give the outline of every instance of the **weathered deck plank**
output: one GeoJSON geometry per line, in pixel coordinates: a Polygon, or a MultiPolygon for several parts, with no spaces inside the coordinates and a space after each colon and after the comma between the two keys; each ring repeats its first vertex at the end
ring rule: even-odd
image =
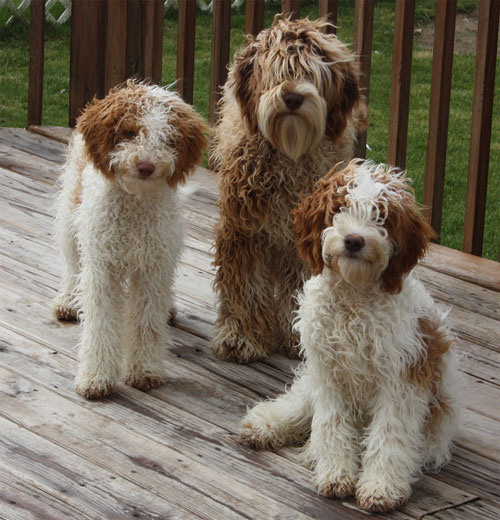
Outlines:
{"type": "MultiPolygon", "coordinates": [[[[260,398],[279,394],[291,380],[296,362],[277,355],[263,362],[245,366],[218,361],[212,356],[208,342],[215,315],[212,256],[213,226],[217,219],[215,178],[211,171],[200,169],[195,176],[200,191],[191,195],[186,210],[186,246],[177,278],[177,302],[179,317],[165,356],[170,378],[165,387],[146,393],[121,385],[116,396],[100,402],[84,401],[73,392],[72,382],[76,366],[78,324],[60,324],[50,315],[50,301],[55,293],[62,268],[52,237],[54,184],[64,157],[64,144],[20,129],[0,129],[0,334],[0,426],[5,433],[0,444],[0,482],[8,483],[0,493],[0,518],[38,518],[42,509],[46,518],[126,518],[136,516],[154,518],[366,518],[352,503],[318,497],[311,485],[308,470],[298,464],[293,448],[273,453],[253,451],[238,443],[237,427],[245,408],[260,398]]],[[[459,338],[458,349],[468,355],[463,364],[465,409],[460,424],[457,450],[451,463],[438,476],[426,475],[414,488],[413,497],[401,512],[394,513],[388,518],[476,518],[482,510],[486,518],[499,513],[499,486],[500,462],[496,446],[500,426],[498,369],[500,365],[498,263],[484,261],[473,264],[478,271],[470,274],[461,253],[452,253],[449,270],[444,262],[446,248],[433,248],[418,272],[435,297],[451,307],[450,318],[459,338]]],[[[59,141],[65,141],[68,131],[57,131],[59,141]]]]}

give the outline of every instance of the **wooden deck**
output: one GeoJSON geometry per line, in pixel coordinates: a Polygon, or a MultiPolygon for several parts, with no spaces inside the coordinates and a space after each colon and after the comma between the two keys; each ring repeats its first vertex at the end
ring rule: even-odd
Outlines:
{"type": "MultiPolygon", "coordinates": [[[[309,472],[297,463],[292,448],[275,453],[254,451],[238,443],[237,426],[246,408],[260,398],[279,394],[291,380],[294,362],[277,355],[264,362],[243,366],[214,359],[207,342],[215,315],[212,285],[211,248],[214,222],[217,218],[215,176],[201,168],[193,179],[201,185],[184,210],[187,223],[186,248],[178,274],[176,293],[179,317],[165,356],[170,376],[165,387],[145,393],[121,384],[118,393],[110,399],[88,402],[72,391],[79,326],[55,321],[48,308],[58,286],[62,265],[53,243],[53,196],[64,149],[63,142],[18,129],[0,129],[0,276],[0,519],[192,519],[347,519],[371,517],[357,510],[354,502],[322,498],[312,488],[309,472]]],[[[500,264],[434,246],[418,272],[435,297],[451,306],[450,318],[458,337],[457,348],[463,353],[464,405],[455,454],[451,463],[438,475],[425,475],[415,487],[411,501],[400,511],[387,516],[396,519],[500,519],[500,264]]]]}

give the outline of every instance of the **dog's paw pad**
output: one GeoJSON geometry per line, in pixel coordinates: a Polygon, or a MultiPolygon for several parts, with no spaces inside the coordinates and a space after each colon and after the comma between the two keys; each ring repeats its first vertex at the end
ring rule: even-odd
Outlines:
{"type": "Polygon", "coordinates": [[[54,313],[57,319],[61,321],[77,321],[77,311],[73,308],[61,305],[56,305],[54,309],[54,313]]]}
{"type": "Polygon", "coordinates": [[[75,383],[75,389],[76,393],[88,399],[98,399],[106,397],[110,395],[115,392],[116,386],[113,382],[107,381],[97,381],[92,379],[82,383],[75,383]]]}
{"type": "Polygon", "coordinates": [[[258,349],[251,341],[243,337],[234,337],[236,338],[229,339],[219,342],[213,342],[213,351],[216,357],[223,360],[233,360],[239,363],[247,363],[260,360],[266,357],[268,355],[262,349],[258,349]]]}
{"type": "Polygon", "coordinates": [[[321,495],[329,497],[346,498],[355,494],[356,485],[356,481],[351,478],[340,478],[333,481],[327,482],[322,484],[318,484],[318,491],[321,495]]]}
{"type": "Polygon", "coordinates": [[[158,374],[136,374],[130,375],[124,380],[126,384],[135,388],[145,391],[160,387],[165,383],[165,377],[158,374]]]}
{"type": "Polygon", "coordinates": [[[379,490],[373,490],[371,491],[358,489],[356,497],[358,505],[360,508],[368,512],[380,512],[382,513],[392,511],[402,506],[408,499],[410,495],[410,486],[404,487],[392,486],[387,486],[382,492],[379,490]]]}

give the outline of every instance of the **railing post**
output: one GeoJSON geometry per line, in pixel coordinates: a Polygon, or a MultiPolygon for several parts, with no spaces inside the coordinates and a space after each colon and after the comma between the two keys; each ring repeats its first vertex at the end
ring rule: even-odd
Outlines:
{"type": "Polygon", "coordinates": [[[45,4],[44,0],[31,0],[31,8],[29,38],[30,59],[29,66],[28,107],[27,126],[36,125],[41,125],[42,121],[44,58],[45,28],[45,4]]]}
{"type": "Polygon", "coordinates": [[[256,35],[263,29],[264,23],[264,19],[265,5],[264,0],[246,0],[245,28],[245,34],[249,34],[256,35]]]}
{"type": "Polygon", "coordinates": [[[428,137],[424,191],[424,214],[436,233],[440,236],[441,228],[445,172],[450,101],[453,56],[456,15],[456,0],[437,0],[434,35],[433,57],[429,119],[429,133],[428,137]]]}
{"type": "Polygon", "coordinates": [[[482,252],[486,203],[487,182],[489,163],[496,62],[499,24],[500,2],[496,0],[480,0],[479,12],[473,104],[466,204],[463,246],[463,251],[481,256],[482,252]]]}
{"type": "MultiPolygon", "coordinates": [[[[356,0],[355,4],[354,25],[354,49],[359,61],[361,87],[367,103],[369,98],[370,75],[373,33],[374,9],[374,0],[356,0]]],[[[355,151],[355,157],[366,158],[366,152],[367,132],[365,131],[358,133],[355,151]]]]}
{"type": "Polygon", "coordinates": [[[395,21],[391,88],[389,120],[388,146],[387,163],[405,169],[408,128],[410,83],[415,5],[415,0],[398,0],[395,4],[395,21]]]}
{"type": "Polygon", "coordinates": [[[282,0],[282,11],[285,16],[289,15],[291,19],[296,19],[300,17],[300,0],[282,0]]]}
{"type": "Polygon", "coordinates": [[[213,5],[213,33],[211,63],[210,105],[209,108],[209,121],[213,124],[216,119],[217,104],[221,96],[221,88],[224,84],[227,78],[227,67],[229,60],[230,38],[231,8],[231,0],[214,0],[213,5]]]}
{"type": "Polygon", "coordinates": [[[177,89],[182,98],[188,103],[193,104],[194,76],[195,41],[196,25],[196,2],[189,0],[179,0],[177,52],[177,71],[176,75],[177,81],[177,89]]]}
{"type": "Polygon", "coordinates": [[[318,9],[318,17],[327,17],[328,21],[334,25],[334,27],[329,27],[327,32],[334,34],[336,34],[336,29],[338,18],[338,0],[319,0],[318,9]]]}

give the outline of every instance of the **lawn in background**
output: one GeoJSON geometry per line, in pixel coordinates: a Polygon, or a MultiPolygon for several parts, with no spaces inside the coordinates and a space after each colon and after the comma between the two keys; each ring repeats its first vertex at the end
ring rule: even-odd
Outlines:
{"type": "MultiPolygon", "coordinates": [[[[442,245],[461,250],[464,222],[475,56],[456,54],[453,63],[453,78],[441,241],[442,245]]],[[[394,32],[394,1],[376,1],[371,77],[370,82],[370,120],[367,157],[379,163],[386,160],[393,36],[394,32]]],[[[0,11],[0,126],[25,126],[27,105],[28,35],[26,25],[15,23],[6,28],[0,11]]],[[[432,51],[421,48],[415,43],[412,69],[407,161],[407,170],[414,183],[417,199],[422,202],[427,139],[432,59],[432,51]]],[[[69,23],[62,26],[48,26],[45,64],[43,125],[68,125],[69,57],[69,23]]],[[[496,259],[498,254],[500,219],[500,100],[496,95],[494,108],[486,223],[483,252],[484,257],[496,259]]],[[[208,118],[212,18],[210,14],[199,12],[196,21],[195,74],[194,105],[201,114],[208,118]]],[[[177,11],[171,9],[165,15],[163,84],[175,83],[177,35],[177,11]]],[[[353,38],[353,0],[340,1],[338,36],[349,44],[353,38]]],[[[244,7],[232,11],[231,56],[244,40],[244,7]]],[[[417,5],[416,26],[432,23],[435,7],[434,0],[418,0],[417,5]]],[[[317,14],[317,0],[302,2],[301,16],[315,18],[317,14]]],[[[280,10],[280,2],[267,2],[266,27],[271,26],[273,15],[280,10]]],[[[458,9],[463,13],[477,7],[477,0],[459,0],[458,9]]],[[[500,78],[498,73],[496,85],[500,84],[500,78]]]]}

